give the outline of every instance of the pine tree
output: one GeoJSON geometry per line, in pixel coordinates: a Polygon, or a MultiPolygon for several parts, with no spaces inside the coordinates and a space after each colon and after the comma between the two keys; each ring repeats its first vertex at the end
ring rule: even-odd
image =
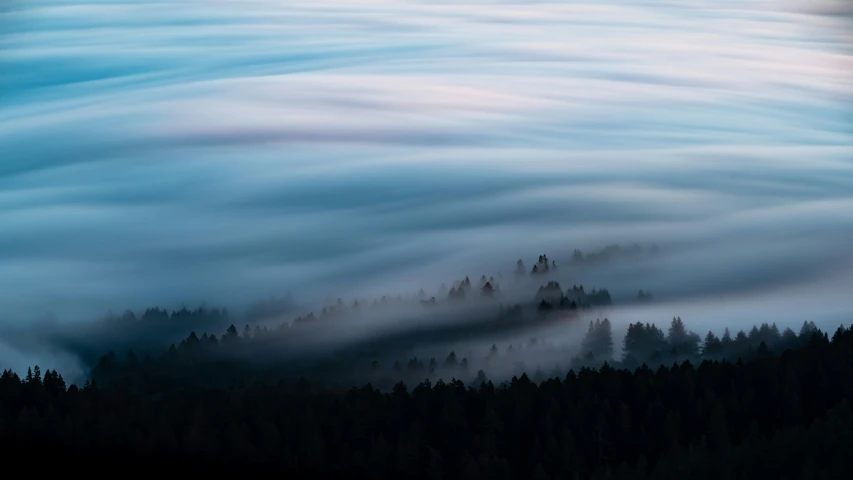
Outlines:
{"type": "Polygon", "coordinates": [[[611,323],[608,318],[605,317],[600,326],[600,332],[598,335],[601,347],[601,355],[607,359],[611,359],[613,355],[614,342],[612,336],[612,328],[611,323]]]}
{"type": "Polygon", "coordinates": [[[236,328],[232,323],[228,328],[222,338],[223,343],[233,343],[237,341],[239,337],[238,332],[236,328]]]}

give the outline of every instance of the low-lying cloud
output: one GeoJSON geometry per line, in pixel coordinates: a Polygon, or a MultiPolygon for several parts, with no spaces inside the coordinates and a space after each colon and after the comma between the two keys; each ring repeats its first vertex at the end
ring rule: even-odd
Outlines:
{"type": "MultiPolygon", "coordinates": [[[[576,247],[591,251],[611,243],[661,245],[661,258],[578,271],[577,281],[611,288],[617,301],[643,288],[673,303],[712,296],[763,295],[846,275],[853,263],[853,79],[853,22],[843,2],[631,2],[597,3],[475,2],[459,5],[397,1],[323,2],[62,2],[7,2],[0,9],[0,84],[0,324],[18,326],[51,313],[59,322],[83,321],[110,309],[194,306],[211,301],[240,310],[255,299],[291,292],[310,306],[325,300],[432,290],[453,277],[511,271],[515,260],[544,253],[565,264],[576,247]]],[[[803,307],[817,323],[820,310],[846,304],[837,297],[803,307]]],[[[26,354],[1,346],[0,361],[23,362],[26,354]]],[[[736,310],[719,311],[722,318],[743,317],[736,310]]]]}

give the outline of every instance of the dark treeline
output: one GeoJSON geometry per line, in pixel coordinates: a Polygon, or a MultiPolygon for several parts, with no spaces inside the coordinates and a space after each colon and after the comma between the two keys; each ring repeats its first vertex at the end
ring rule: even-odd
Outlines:
{"type": "MultiPolygon", "coordinates": [[[[224,334],[192,331],[176,344],[155,346],[148,342],[137,348],[133,347],[134,338],[123,337],[117,348],[93,357],[90,348],[85,357],[97,378],[103,382],[127,381],[143,391],[160,391],[173,385],[230,387],[256,382],[269,382],[306,376],[326,386],[344,386],[369,381],[388,388],[399,380],[417,381],[423,379],[425,370],[431,377],[438,369],[441,376],[466,376],[470,360],[463,357],[454,362],[455,353],[449,352],[439,358],[418,358],[418,351],[432,343],[440,345],[496,334],[512,335],[545,322],[574,322],[578,313],[613,304],[607,289],[586,290],[583,285],[574,285],[564,291],[557,281],[547,281],[529,303],[506,306],[493,300],[501,292],[496,280],[483,275],[476,284],[467,278],[453,283],[446,298],[449,305],[456,305],[458,300],[476,296],[483,304],[485,313],[468,313],[458,321],[437,325],[416,326],[396,334],[383,336],[377,334],[351,348],[320,354],[304,346],[306,336],[316,339],[324,328],[346,329],[354,315],[369,315],[380,312],[385,307],[413,306],[401,297],[384,296],[369,303],[365,301],[348,304],[340,300],[324,307],[316,316],[313,312],[285,321],[248,325],[222,325],[230,318],[228,310],[215,308],[183,309],[171,313],[161,308],[150,308],[138,316],[129,311],[118,317],[109,317],[109,327],[126,326],[136,333],[145,324],[207,328],[203,322],[209,319],[208,327],[225,329],[224,334]],[[383,372],[380,366],[396,366],[394,372],[383,372]]],[[[417,296],[427,320],[436,302],[434,297],[425,302],[422,290],[417,296]]],[[[104,336],[95,329],[85,332],[97,340],[104,336]]],[[[543,254],[539,259],[542,265],[553,265],[543,254]]],[[[522,361],[517,359],[519,374],[525,367],[522,361]]],[[[567,365],[572,355],[561,353],[567,365]]],[[[78,335],[75,340],[84,345],[86,339],[78,335]]]]}
{"type": "MultiPolygon", "coordinates": [[[[324,306],[306,314],[296,315],[297,310],[303,310],[291,295],[255,302],[238,315],[225,308],[204,306],[192,309],[182,307],[174,311],[156,306],[140,311],[109,312],[97,322],[53,325],[38,334],[35,341],[72,354],[89,367],[93,366],[108,348],[122,353],[132,349],[141,359],[148,355],[159,356],[170,343],[186,336],[188,332],[222,332],[232,323],[242,330],[247,323],[254,329],[283,333],[296,331],[300,325],[313,324],[316,320],[335,319],[349,316],[405,309],[407,313],[420,312],[425,320],[430,314],[428,308],[442,305],[447,307],[479,305],[485,310],[492,307],[494,314],[465,318],[479,324],[467,327],[461,322],[448,332],[434,332],[434,336],[468,336],[529,327],[533,322],[555,319],[555,313],[564,318],[571,311],[611,305],[613,302],[607,289],[587,290],[581,285],[575,285],[563,293],[555,279],[544,286],[534,300],[517,302],[544,279],[556,278],[558,264],[543,253],[532,268],[525,267],[522,260],[518,260],[516,275],[505,277],[500,273],[491,276],[467,277],[443,285],[432,295],[421,288],[414,296],[386,295],[371,299],[329,300],[324,306]]],[[[560,271],[562,275],[571,274],[571,267],[560,271]]]]}
{"type": "MultiPolygon", "coordinates": [[[[51,463],[74,459],[78,462],[120,461],[135,473],[173,471],[182,466],[189,472],[226,472],[229,465],[244,473],[259,469],[302,475],[335,475],[406,478],[635,479],[846,478],[853,467],[853,417],[850,406],[853,384],[853,330],[839,328],[831,338],[815,329],[794,348],[778,353],[761,347],[752,360],[683,362],[653,369],[643,365],[633,370],[605,364],[596,370],[583,367],[564,376],[536,382],[524,374],[498,387],[488,380],[473,388],[457,380],[420,383],[409,388],[401,382],[385,393],[369,385],[344,391],[320,390],[307,381],[232,390],[171,390],[155,396],[135,395],[120,386],[107,388],[95,383],[67,387],[59,374],[33,369],[22,379],[7,370],[0,377],[0,436],[10,445],[2,451],[12,459],[21,452],[50,452],[51,463]]],[[[593,332],[604,332],[603,321],[594,326],[585,346],[603,351],[611,347],[593,332]]],[[[659,332],[642,325],[642,334],[660,338],[659,332]]],[[[677,324],[668,334],[676,342],[681,331],[677,324]]]]}
{"type": "MultiPolygon", "coordinates": [[[[94,364],[104,353],[104,346],[109,344],[110,348],[125,350],[133,349],[141,353],[162,352],[164,339],[185,336],[188,331],[207,329],[224,329],[238,318],[227,309],[215,307],[182,308],[170,311],[159,307],[150,307],[138,313],[131,310],[126,310],[119,314],[109,312],[98,320],[80,325],[70,323],[63,326],[54,325],[42,334],[40,339],[49,343],[59,349],[71,352],[88,365],[94,364]]],[[[253,315],[265,308],[265,303],[248,310],[246,318],[258,318],[253,315]]]]}
{"type": "Polygon", "coordinates": [[[605,289],[596,290],[594,287],[590,292],[586,292],[583,285],[575,285],[563,292],[558,281],[549,281],[547,284],[539,288],[536,297],[540,311],[547,311],[555,309],[562,310],[574,310],[578,308],[586,308],[598,306],[608,306],[613,304],[609,291],[605,289]]]}
{"type": "MultiPolygon", "coordinates": [[[[752,358],[757,354],[759,349],[781,351],[799,346],[817,330],[816,324],[809,321],[804,322],[798,334],[790,328],[780,331],[776,324],[763,323],[759,326],[753,326],[748,332],[741,330],[733,337],[727,327],[720,338],[710,330],[703,338],[688,329],[680,317],[674,317],[666,332],[654,324],[637,322],[629,325],[623,343],[621,363],[630,368],[634,368],[641,363],[654,364],[685,360],[694,361],[745,358],[752,358]]],[[[574,361],[582,361],[586,364],[595,363],[595,359],[604,360],[612,360],[614,353],[610,320],[606,318],[602,321],[590,322],[588,331],[582,344],[582,358],[574,361]]]]}
{"type": "MultiPolygon", "coordinates": [[[[464,354],[451,351],[439,357],[381,355],[381,350],[365,347],[348,355],[331,355],[307,362],[293,356],[283,356],[261,362],[257,357],[271,348],[280,348],[282,339],[301,338],[290,329],[298,329],[301,322],[318,321],[312,316],[310,320],[299,317],[292,327],[286,325],[277,330],[246,325],[241,332],[232,324],[221,337],[205,333],[199,336],[194,332],[159,356],[141,358],[131,349],[122,358],[112,351],[101,357],[92,372],[93,377],[108,386],[122,385],[136,392],[155,393],[175,388],[203,388],[207,387],[240,388],[255,384],[269,385],[282,380],[293,382],[304,376],[316,385],[330,388],[368,382],[381,389],[389,389],[399,381],[413,382],[455,378],[477,385],[493,376],[492,368],[499,368],[505,374],[508,366],[516,376],[528,371],[537,382],[559,370],[561,364],[570,368],[597,367],[606,362],[617,368],[634,369],[644,363],[653,367],[688,360],[696,364],[706,360],[749,360],[769,351],[779,352],[802,346],[817,329],[813,322],[804,322],[798,335],[788,327],[781,333],[774,323],[755,326],[747,333],[741,329],[733,339],[727,328],[720,339],[711,331],[701,340],[699,335],[689,331],[680,317],[673,318],[666,333],[654,324],[631,323],[619,347],[614,347],[611,321],[607,318],[590,323],[579,350],[555,346],[534,337],[524,344],[494,345],[487,351],[464,354]],[[527,364],[530,358],[548,359],[550,363],[527,364]]],[[[511,320],[522,315],[520,306],[501,310],[511,320]]]]}

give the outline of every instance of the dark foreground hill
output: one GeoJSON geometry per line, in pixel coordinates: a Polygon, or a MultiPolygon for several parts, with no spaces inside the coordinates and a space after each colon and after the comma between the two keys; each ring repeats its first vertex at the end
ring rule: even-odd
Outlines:
{"type": "Polygon", "coordinates": [[[764,348],[750,361],[705,361],[696,366],[688,362],[655,369],[584,368],[537,384],[524,375],[498,387],[487,381],[474,389],[459,381],[398,385],[386,393],[368,386],[343,392],[319,390],[307,382],[233,390],[177,390],[154,396],[134,395],[121,388],[69,387],[53,372],[32,372],[25,380],[8,371],[0,379],[0,432],[7,469],[23,459],[32,471],[96,472],[115,475],[168,473],[227,474],[279,471],[292,477],[336,476],[386,478],[651,479],[713,479],[770,478],[779,479],[848,478],[853,466],[853,330],[840,328],[831,338],[818,332],[801,348],[776,354],[764,348]]]}

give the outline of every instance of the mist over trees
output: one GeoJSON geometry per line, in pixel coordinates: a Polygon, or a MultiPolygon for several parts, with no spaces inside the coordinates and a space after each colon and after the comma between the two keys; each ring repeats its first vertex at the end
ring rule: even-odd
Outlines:
{"type": "MultiPolygon", "coordinates": [[[[782,332],[774,325],[755,326],[747,333],[709,332],[703,337],[689,330],[680,317],[674,317],[666,332],[652,323],[630,323],[624,338],[613,338],[613,327],[604,309],[614,304],[608,290],[576,284],[563,288],[555,276],[556,262],[543,253],[529,270],[519,258],[515,278],[483,274],[472,282],[470,275],[452,282],[445,296],[429,296],[423,287],[411,296],[387,295],[372,299],[330,300],[316,313],[292,316],[297,304],[291,295],[257,302],[239,316],[222,307],[181,308],[170,312],[156,306],[136,314],[132,311],[108,315],[98,323],[56,336],[55,343],[77,352],[101,382],[112,382],[118,377],[153,390],[172,384],[233,386],[256,382],[266,383],[305,376],[321,384],[339,387],[368,382],[385,389],[397,382],[459,378],[469,382],[481,372],[492,379],[505,379],[528,371],[532,375],[564,368],[597,367],[606,363],[634,368],[644,363],[654,366],[675,361],[751,357],[763,343],[765,348],[784,349],[797,343],[789,331],[782,332]],[[326,338],[332,333],[353,331],[360,324],[371,334],[351,345],[326,346],[326,338]],[[578,335],[574,341],[554,343],[534,332],[542,327],[577,328],[578,335]],[[389,321],[402,327],[383,333],[370,325],[375,315],[388,315],[389,321]],[[536,287],[535,294],[524,301],[517,292],[536,287]],[[478,339],[496,335],[496,341],[478,346],[478,339]],[[403,312],[416,315],[410,320],[393,320],[403,312]],[[454,350],[458,356],[457,362],[442,362],[454,350]],[[594,311],[605,314],[595,320],[587,319],[594,311]],[[484,352],[493,343],[500,348],[498,352],[484,352]],[[195,377],[189,373],[194,371],[205,372],[195,377]],[[507,294],[501,283],[510,286],[507,294]]],[[[624,253],[639,254],[646,250],[637,246],[626,249],[612,245],[591,255],[602,260],[624,253]]],[[[639,298],[648,299],[652,296],[639,289],[639,298]]],[[[574,262],[585,256],[576,252],[574,262]]],[[[571,267],[560,272],[570,275],[571,267]]]]}
{"type": "Polygon", "coordinates": [[[853,0],[635,1],[255,1],[0,0],[0,458],[4,480],[69,477],[215,479],[644,480],[832,480],[853,476],[853,0]]]}
{"type": "MultiPolygon", "coordinates": [[[[556,262],[543,253],[536,263],[542,269],[536,273],[524,267],[521,276],[504,276],[500,273],[469,276],[443,284],[431,295],[422,287],[413,295],[394,294],[368,298],[332,299],[313,311],[308,311],[291,295],[270,298],[255,302],[241,312],[215,305],[171,310],[155,306],[138,311],[126,310],[119,313],[109,312],[96,322],[60,325],[52,324],[42,331],[16,332],[16,336],[32,336],[31,343],[47,344],[50,348],[70,352],[88,367],[93,366],[107,348],[119,351],[133,350],[139,355],[159,355],[169,343],[177,343],[193,330],[200,336],[207,332],[222,331],[231,324],[242,326],[249,324],[260,332],[266,328],[280,333],[294,327],[312,324],[316,320],[331,320],[378,314],[394,317],[396,309],[407,316],[418,315],[428,324],[440,309],[427,310],[419,307],[476,307],[482,311],[473,315],[468,311],[458,313],[460,325],[451,332],[437,333],[428,336],[469,336],[489,332],[528,328],[532,322],[551,321],[569,311],[595,308],[613,304],[607,289],[586,290],[577,284],[564,294],[554,276],[556,262]],[[544,304],[539,299],[532,302],[526,292],[542,283],[552,284],[552,294],[544,304]],[[461,325],[473,320],[481,324],[470,328],[461,325]],[[538,309],[539,315],[530,314],[538,309]]],[[[353,323],[348,321],[340,328],[350,328],[353,323]]],[[[399,324],[405,325],[407,321],[401,318],[399,324]]],[[[560,271],[565,275],[571,271],[560,271]]]]}
{"type": "MultiPolygon", "coordinates": [[[[633,322],[617,336],[610,314],[615,303],[607,289],[559,282],[573,271],[542,254],[530,269],[520,259],[514,276],[476,275],[443,284],[434,296],[422,288],[410,296],[386,295],[373,299],[331,300],[315,312],[298,314],[292,296],[258,302],[240,316],[220,306],[168,311],[158,307],[112,314],[82,329],[56,336],[58,344],[77,350],[92,368],[83,384],[69,384],[58,371],[32,366],[25,374],[5,369],[0,377],[0,438],[15,440],[4,452],[52,449],[70,458],[110,458],[158,469],[179,465],[191,472],[280,472],[288,475],[429,478],[589,478],[593,479],[724,478],[834,478],[851,467],[844,449],[851,444],[853,330],[839,328],[831,338],[808,320],[796,331],[770,323],[698,334],[679,315],[659,323],[633,322]],[[575,341],[554,342],[546,332],[576,328],[575,341]],[[360,341],[327,346],[327,338],[367,332],[360,341]]],[[[652,301],[651,294],[641,290],[626,303],[652,301]]],[[[623,251],[612,248],[592,258],[601,261],[623,251]]]]}
{"type": "MultiPolygon", "coordinates": [[[[634,369],[644,364],[654,368],[660,365],[688,361],[698,364],[705,360],[752,360],[768,353],[800,348],[817,329],[813,322],[805,322],[798,334],[787,328],[782,334],[774,325],[764,324],[751,328],[749,334],[740,330],[733,340],[726,329],[722,340],[709,331],[704,340],[688,329],[680,317],[673,318],[666,333],[654,324],[631,323],[624,338],[614,340],[611,322],[607,317],[590,321],[586,333],[575,348],[550,344],[547,340],[533,337],[521,343],[494,344],[487,350],[419,355],[417,349],[390,349],[384,352],[382,344],[368,345],[348,353],[341,352],[333,356],[310,359],[284,355],[277,357],[263,353],[289,346],[289,341],[298,341],[298,325],[322,320],[298,318],[293,327],[286,324],[277,330],[246,325],[241,332],[233,324],[221,335],[203,333],[200,337],[194,332],[158,356],[146,355],[142,363],[132,349],[123,358],[112,351],[100,357],[91,374],[103,385],[121,385],[139,392],[155,393],[179,385],[185,388],[236,388],[248,385],[270,385],[282,380],[291,382],[303,378],[325,388],[345,388],[353,384],[369,383],[381,389],[390,389],[399,381],[412,382],[458,379],[474,386],[492,377],[497,381],[515,375],[529,374],[539,382],[563,369],[597,368],[606,363],[612,367],[634,369]]],[[[505,318],[524,318],[521,305],[503,311],[505,318]]]]}
{"type": "MultiPolygon", "coordinates": [[[[753,360],[684,362],[652,369],[645,365],[632,370],[604,365],[597,369],[582,368],[535,382],[526,373],[499,386],[486,379],[468,387],[460,380],[398,384],[384,392],[370,385],[338,391],[319,389],[307,380],[226,390],[172,390],[154,397],[131,394],[124,385],[106,388],[96,381],[67,387],[58,373],[32,368],[24,379],[6,369],[0,376],[0,435],[16,442],[3,450],[6,454],[50,449],[55,460],[106,456],[146,472],[169,467],[193,472],[277,472],[301,475],[401,476],[412,478],[582,478],[659,479],[689,476],[701,479],[732,478],[843,478],[853,465],[849,451],[853,426],[850,399],[853,394],[853,330],[839,328],[831,338],[807,324],[797,347],[778,354],[764,348],[753,360]]],[[[608,349],[605,320],[593,324],[586,343],[591,348],[608,349]]],[[[446,367],[462,367],[453,351],[444,361],[446,367]]],[[[224,338],[240,342],[240,334],[230,327],[224,338]]],[[[673,333],[681,330],[675,319],[673,333]]]]}

